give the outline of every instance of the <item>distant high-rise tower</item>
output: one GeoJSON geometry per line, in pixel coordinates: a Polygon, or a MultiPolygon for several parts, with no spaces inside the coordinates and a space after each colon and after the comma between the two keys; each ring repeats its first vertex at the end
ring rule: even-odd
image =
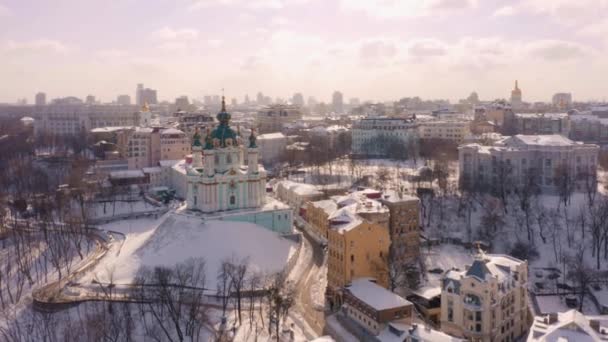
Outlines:
{"type": "Polygon", "coordinates": [[[302,94],[300,93],[295,93],[292,98],[292,103],[295,105],[300,106],[304,106],[304,98],[302,94]]]}
{"type": "Polygon", "coordinates": [[[257,104],[259,105],[264,104],[265,100],[265,98],[262,92],[258,92],[256,99],[257,104]]]}
{"type": "Polygon", "coordinates": [[[95,96],[91,95],[88,95],[85,100],[85,103],[89,105],[91,105],[95,104],[96,98],[95,100],[95,96]]]}
{"type": "Polygon", "coordinates": [[[46,105],[46,94],[42,92],[40,92],[35,95],[35,105],[38,106],[42,106],[46,105]]]}
{"type": "Polygon", "coordinates": [[[136,105],[140,106],[143,105],[142,95],[144,88],[143,84],[137,84],[136,93],[136,105]]]}
{"type": "Polygon", "coordinates": [[[515,83],[515,87],[512,91],[511,94],[511,104],[512,108],[521,108],[522,104],[522,93],[518,86],[518,82],[516,79],[515,83]]]}
{"type": "Polygon", "coordinates": [[[117,100],[116,99],[117,104],[122,105],[130,105],[131,103],[131,97],[128,95],[118,95],[117,100]]]}
{"type": "Polygon", "coordinates": [[[344,112],[343,95],[341,92],[337,91],[336,90],[333,94],[332,101],[332,108],[334,113],[340,114],[344,112]]]}

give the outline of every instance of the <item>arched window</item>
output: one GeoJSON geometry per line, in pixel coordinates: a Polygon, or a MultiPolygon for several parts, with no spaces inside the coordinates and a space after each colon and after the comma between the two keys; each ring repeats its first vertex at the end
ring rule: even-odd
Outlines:
{"type": "Polygon", "coordinates": [[[231,205],[235,205],[236,199],[234,195],[231,195],[230,198],[230,203],[231,205]]]}
{"type": "Polygon", "coordinates": [[[227,157],[226,162],[229,164],[233,163],[232,162],[232,158],[231,154],[227,154],[226,159],[227,157]]]}

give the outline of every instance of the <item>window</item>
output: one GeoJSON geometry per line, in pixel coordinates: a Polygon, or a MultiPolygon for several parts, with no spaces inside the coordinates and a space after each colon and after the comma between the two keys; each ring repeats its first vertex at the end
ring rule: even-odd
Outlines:
{"type": "Polygon", "coordinates": [[[354,262],[354,256],[355,255],[351,254],[351,262],[354,262]]]}
{"type": "Polygon", "coordinates": [[[230,197],[230,203],[231,205],[235,205],[236,200],[234,195],[233,195],[231,196],[230,197]]]}

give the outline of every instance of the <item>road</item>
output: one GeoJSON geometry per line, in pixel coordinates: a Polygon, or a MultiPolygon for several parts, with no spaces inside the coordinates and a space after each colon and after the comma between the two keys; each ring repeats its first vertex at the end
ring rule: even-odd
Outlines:
{"type": "Polygon", "coordinates": [[[326,255],[323,249],[305,229],[300,229],[303,236],[303,249],[302,257],[307,265],[296,283],[297,289],[296,309],[302,316],[311,329],[319,336],[324,334],[325,324],[325,312],[321,310],[317,310],[311,297],[312,291],[312,287],[318,280],[321,272],[325,271],[324,265],[326,261],[325,256],[326,255]]]}

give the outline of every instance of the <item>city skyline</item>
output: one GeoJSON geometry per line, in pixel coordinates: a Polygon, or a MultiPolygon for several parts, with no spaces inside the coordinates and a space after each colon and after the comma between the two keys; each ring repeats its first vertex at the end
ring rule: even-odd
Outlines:
{"type": "Polygon", "coordinates": [[[608,21],[600,16],[608,7],[606,0],[584,0],[573,3],[564,0],[476,1],[471,0],[383,1],[260,0],[256,1],[229,0],[131,1],[105,3],[95,0],[84,2],[62,0],[51,3],[4,0],[0,2],[0,71],[4,81],[0,87],[0,102],[11,102],[24,97],[33,104],[36,92],[44,91],[49,99],[72,95],[84,98],[90,93],[107,103],[120,94],[128,94],[134,99],[133,86],[140,82],[159,90],[159,100],[172,100],[182,95],[197,99],[225,88],[240,99],[246,94],[254,96],[259,90],[270,96],[288,98],[296,92],[330,103],[332,91],[339,90],[348,98],[357,97],[382,101],[409,96],[457,101],[476,91],[482,99],[508,98],[515,79],[519,80],[524,102],[549,101],[554,93],[570,92],[577,101],[606,99],[606,87],[596,87],[608,71],[608,62],[603,58],[608,48],[608,21]]]}

